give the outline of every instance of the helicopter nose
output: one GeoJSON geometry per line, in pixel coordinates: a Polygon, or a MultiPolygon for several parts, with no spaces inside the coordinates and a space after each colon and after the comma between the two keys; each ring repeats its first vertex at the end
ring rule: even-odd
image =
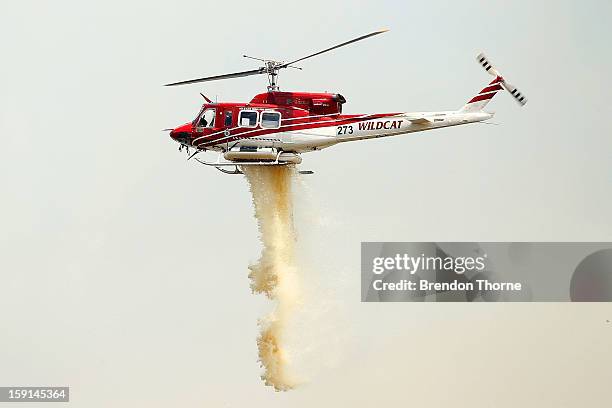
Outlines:
{"type": "Polygon", "coordinates": [[[170,134],[171,138],[179,142],[184,144],[188,144],[190,139],[190,134],[189,132],[179,131],[172,131],[170,134]]]}
{"type": "Polygon", "coordinates": [[[189,144],[189,142],[191,138],[191,132],[187,130],[191,130],[186,127],[187,126],[181,126],[174,129],[170,132],[170,137],[174,140],[180,143],[185,144],[189,144]]]}

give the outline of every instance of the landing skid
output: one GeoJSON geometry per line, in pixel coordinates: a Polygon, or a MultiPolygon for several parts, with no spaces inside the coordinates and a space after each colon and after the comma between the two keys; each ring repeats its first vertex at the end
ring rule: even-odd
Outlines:
{"type": "MultiPolygon", "coordinates": [[[[274,161],[245,161],[237,162],[231,161],[221,160],[221,154],[219,154],[217,161],[213,162],[204,161],[196,157],[193,158],[203,165],[215,167],[215,168],[223,173],[228,174],[245,174],[240,170],[239,166],[284,166],[294,164],[289,162],[283,162],[279,161],[279,157],[282,152],[279,151],[274,161]],[[223,167],[234,167],[234,170],[228,170],[223,167]]],[[[315,172],[308,170],[298,171],[301,174],[312,174],[315,172]]],[[[190,158],[196,155],[194,153],[190,158]]]]}

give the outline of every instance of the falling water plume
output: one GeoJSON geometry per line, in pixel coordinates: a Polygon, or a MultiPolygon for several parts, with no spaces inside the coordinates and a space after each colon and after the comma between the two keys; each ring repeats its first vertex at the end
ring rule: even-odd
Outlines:
{"type": "Polygon", "coordinates": [[[271,314],[259,321],[260,333],[257,342],[260,362],[264,370],[262,377],[266,385],[272,386],[276,391],[286,391],[297,385],[288,372],[289,357],[284,342],[287,323],[298,302],[297,268],[295,258],[295,243],[296,239],[293,222],[293,207],[291,186],[295,173],[295,168],[287,166],[243,166],[243,171],[248,181],[253,201],[255,214],[263,247],[259,261],[249,266],[252,292],[264,294],[277,303],[271,314]]]}

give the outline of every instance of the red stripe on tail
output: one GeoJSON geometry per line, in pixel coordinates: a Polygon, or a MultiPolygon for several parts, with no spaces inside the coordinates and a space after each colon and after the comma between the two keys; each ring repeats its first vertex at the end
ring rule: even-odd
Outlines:
{"type": "Polygon", "coordinates": [[[497,91],[502,90],[502,89],[501,85],[497,84],[494,85],[485,87],[485,88],[480,91],[480,95],[481,94],[493,91],[497,91]]]}
{"type": "Polygon", "coordinates": [[[495,92],[491,93],[482,95],[478,95],[471,99],[467,104],[479,101],[491,99],[496,93],[497,92],[495,92]]]}

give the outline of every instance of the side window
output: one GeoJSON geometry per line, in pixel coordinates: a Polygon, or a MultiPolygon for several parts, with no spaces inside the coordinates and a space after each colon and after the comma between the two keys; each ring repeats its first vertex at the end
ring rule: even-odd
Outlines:
{"type": "Polygon", "coordinates": [[[225,127],[231,127],[233,122],[232,120],[233,116],[233,112],[231,111],[225,111],[224,114],[224,123],[225,127]]]}
{"type": "Polygon", "coordinates": [[[244,110],[239,112],[239,118],[239,123],[238,121],[240,127],[255,127],[257,126],[258,116],[258,111],[244,110]]]}
{"type": "Polygon", "coordinates": [[[261,116],[261,127],[264,128],[268,128],[272,129],[279,128],[280,126],[280,122],[281,116],[279,112],[263,112],[261,116]]]}

